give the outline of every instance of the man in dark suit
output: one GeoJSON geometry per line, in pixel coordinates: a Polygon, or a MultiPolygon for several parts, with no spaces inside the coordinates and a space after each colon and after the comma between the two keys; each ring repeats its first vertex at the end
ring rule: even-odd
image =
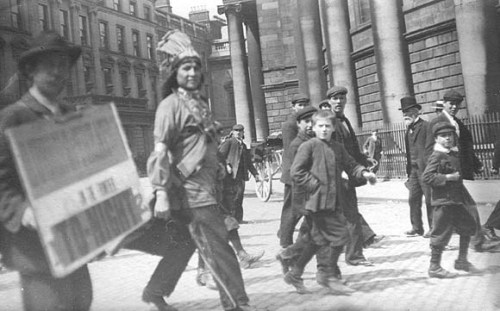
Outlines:
{"type": "Polygon", "coordinates": [[[231,137],[224,142],[219,148],[220,157],[225,160],[227,175],[224,181],[224,189],[232,189],[232,191],[228,191],[233,199],[233,215],[239,223],[248,223],[243,220],[243,209],[242,205],[245,187],[245,182],[249,180],[249,172],[253,175],[256,180],[259,180],[259,175],[252,162],[249,150],[243,141],[244,137],[244,128],[242,124],[237,124],[232,127],[231,137]]]}
{"type": "MultiPolygon", "coordinates": [[[[344,179],[344,187],[346,192],[344,206],[344,214],[347,219],[349,235],[349,240],[346,245],[345,256],[346,263],[352,265],[359,265],[370,266],[374,265],[363,256],[363,247],[374,243],[380,240],[384,236],[377,236],[373,231],[359,212],[357,200],[356,188],[367,183],[358,183],[349,176],[349,180],[344,179]]],[[[334,112],[337,119],[334,139],[338,142],[342,144],[349,154],[352,157],[361,165],[367,167],[371,164],[366,157],[361,151],[354,131],[349,121],[344,114],[344,109],[347,102],[347,89],[342,86],[333,86],[328,90],[326,95],[334,112]]]]}
{"type": "MultiPolygon", "coordinates": [[[[464,97],[458,92],[454,90],[448,90],[443,97],[443,111],[435,118],[430,122],[432,126],[438,122],[443,121],[452,123],[456,129],[458,140],[457,146],[459,151],[460,164],[462,172],[461,177],[466,180],[474,180],[474,174],[482,172],[484,168],[481,162],[474,152],[473,145],[473,139],[472,134],[463,123],[463,122],[456,117],[464,97]]],[[[482,227],[477,206],[474,201],[469,195],[470,200],[469,204],[466,204],[470,213],[472,214],[476,221],[476,233],[471,240],[470,247],[476,251],[481,252],[491,250],[499,246],[496,241],[487,241],[485,232],[482,227]]]]}
{"type": "MultiPolygon", "coordinates": [[[[433,210],[431,204],[430,190],[429,186],[423,183],[422,176],[426,166],[428,158],[432,153],[434,144],[434,140],[431,129],[428,122],[420,118],[421,105],[418,104],[413,96],[406,96],[401,99],[401,108],[407,128],[405,135],[405,139],[407,163],[406,168],[408,179],[406,183],[409,193],[410,218],[412,226],[411,230],[404,232],[407,236],[411,237],[424,235],[422,216],[422,196],[424,196],[428,219],[429,229],[432,227],[432,216],[433,210]]],[[[424,237],[431,237],[427,232],[424,237]]]]}

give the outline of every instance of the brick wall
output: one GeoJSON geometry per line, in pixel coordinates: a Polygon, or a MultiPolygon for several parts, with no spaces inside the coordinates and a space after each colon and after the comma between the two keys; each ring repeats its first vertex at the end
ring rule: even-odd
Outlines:
{"type": "Polygon", "coordinates": [[[291,99],[298,91],[298,84],[297,80],[294,32],[293,18],[295,7],[294,1],[288,0],[256,0],[257,7],[260,37],[264,82],[263,88],[265,97],[270,133],[281,130],[281,125],[287,118],[290,113],[291,99]]]}

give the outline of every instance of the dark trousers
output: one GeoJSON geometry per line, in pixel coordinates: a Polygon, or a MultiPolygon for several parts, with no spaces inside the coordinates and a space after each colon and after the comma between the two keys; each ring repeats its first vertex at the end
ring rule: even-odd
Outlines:
{"type": "Polygon", "coordinates": [[[92,298],[92,284],[87,266],[85,265],[69,275],[63,278],[54,278],[48,273],[20,274],[20,279],[24,306],[24,310],[29,311],[65,311],[69,310],[80,311],[85,311],[90,309],[92,298]]]}
{"type": "Polygon", "coordinates": [[[412,228],[415,231],[422,234],[424,233],[422,218],[422,196],[426,197],[425,198],[425,202],[427,213],[429,228],[432,228],[432,216],[433,212],[431,204],[430,187],[423,183],[422,177],[417,167],[412,167],[410,175],[408,181],[406,185],[409,190],[409,195],[410,217],[412,228]]]}
{"type": "Polygon", "coordinates": [[[293,210],[292,203],[292,186],[285,183],[284,188],[284,195],[279,232],[280,243],[281,247],[285,248],[293,244],[293,236],[295,228],[300,219],[303,215],[299,215],[293,210]]]}
{"type": "Polygon", "coordinates": [[[494,209],[487,220],[484,226],[488,228],[500,229],[500,201],[498,201],[494,209]]]}
{"type": "Polygon", "coordinates": [[[228,241],[228,233],[221,215],[215,206],[206,206],[181,211],[180,217],[187,222],[187,227],[194,243],[179,250],[173,250],[165,255],[160,261],[151,278],[145,290],[164,296],[169,296],[173,291],[181,275],[194,252],[196,247],[205,262],[207,267],[212,273],[217,284],[222,305],[225,310],[233,309],[240,305],[244,305],[248,303],[248,298],[246,294],[240,268],[235,254],[228,241]]]}
{"type": "Polygon", "coordinates": [[[435,247],[442,249],[447,245],[454,231],[456,231],[461,236],[471,236],[475,234],[476,230],[476,224],[474,219],[470,213],[466,209],[463,205],[442,205],[434,207],[433,222],[430,241],[431,247],[435,247]]]}
{"type": "Polygon", "coordinates": [[[347,221],[347,227],[349,235],[349,240],[346,245],[345,250],[345,261],[352,264],[356,264],[359,262],[366,260],[363,253],[363,244],[376,235],[359,212],[357,201],[356,188],[349,186],[344,187],[346,200],[343,205],[344,214],[347,221]]]}
{"type": "Polygon", "coordinates": [[[240,178],[233,179],[230,177],[226,177],[224,180],[224,205],[229,205],[229,207],[225,206],[231,211],[231,214],[240,224],[243,220],[243,201],[245,189],[245,180],[240,178]]]}

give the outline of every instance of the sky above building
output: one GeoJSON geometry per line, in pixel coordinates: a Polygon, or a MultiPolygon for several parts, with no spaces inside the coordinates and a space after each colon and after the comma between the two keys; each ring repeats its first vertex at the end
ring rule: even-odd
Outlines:
{"type": "MultiPolygon", "coordinates": [[[[223,4],[223,0],[171,0],[170,3],[172,7],[172,11],[173,13],[183,17],[188,18],[190,10],[208,9],[210,13],[210,18],[214,15],[218,16],[217,11],[217,6],[223,4]]],[[[224,14],[218,17],[225,18],[224,14]]]]}

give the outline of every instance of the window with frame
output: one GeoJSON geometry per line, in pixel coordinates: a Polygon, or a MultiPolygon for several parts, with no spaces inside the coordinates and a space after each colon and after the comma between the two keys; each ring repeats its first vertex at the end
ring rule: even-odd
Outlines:
{"type": "Polygon", "coordinates": [[[147,43],[147,53],[148,59],[154,60],[155,59],[155,55],[154,40],[152,35],[147,35],[146,39],[147,43]]]}
{"type": "Polygon", "coordinates": [[[113,9],[117,11],[121,11],[121,5],[120,0],[113,0],[113,9]]]}
{"type": "Polygon", "coordinates": [[[358,6],[359,20],[359,24],[362,24],[367,23],[371,21],[370,11],[370,7],[369,0],[358,0],[357,4],[358,6]]]}
{"type": "Polygon", "coordinates": [[[79,25],[80,29],[79,30],[80,40],[82,45],[88,45],[89,41],[88,43],[87,17],[85,16],[79,16],[79,25]]]}
{"type": "Polygon", "coordinates": [[[106,94],[111,94],[113,90],[112,74],[111,69],[112,68],[104,67],[103,68],[104,81],[106,90],[106,94]]]}
{"type": "Polygon", "coordinates": [[[133,30],[132,35],[133,54],[133,55],[137,57],[140,57],[140,48],[139,33],[138,31],[134,31],[133,30]]]}
{"type": "Polygon", "coordinates": [[[11,27],[19,29],[23,29],[23,23],[21,14],[20,10],[21,4],[21,0],[9,0],[10,2],[10,7],[11,13],[10,11],[11,27]]]}
{"type": "Polygon", "coordinates": [[[63,37],[69,40],[69,24],[68,11],[64,10],[60,10],[60,15],[59,13],[60,21],[60,27],[61,33],[63,37]]]}
{"type": "Polygon", "coordinates": [[[46,31],[44,30],[49,30],[49,22],[48,9],[47,5],[41,4],[39,4],[38,8],[38,12],[40,29],[46,31]]]}
{"type": "Polygon", "coordinates": [[[108,25],[108,24],[104,22],[99,22],[99,26],[100,44],[101,48],[103,48],[108,49],[109,47],[108,25]]]}
{"type": "Polygon", "coordinates": [[[130,1],[129,3],[129,7],[130,15],[134,16],[138,16],[135,14],[137,14],[136,9],[137,9],[137,5],[135,1],[130,1]]]}
{"type": "Polygon", "coordinates": [[[151,21],[151,8],[148,6],[144,5],[144,19],[149,20],[147,21],[151,21]]]}
{"type": "Polygon", "coordinates": [[[122,53],[125,53],[125,30],[123,26],[121,26],[117,25],[116,29],[117,43],[118,51],[122,53]]]}

